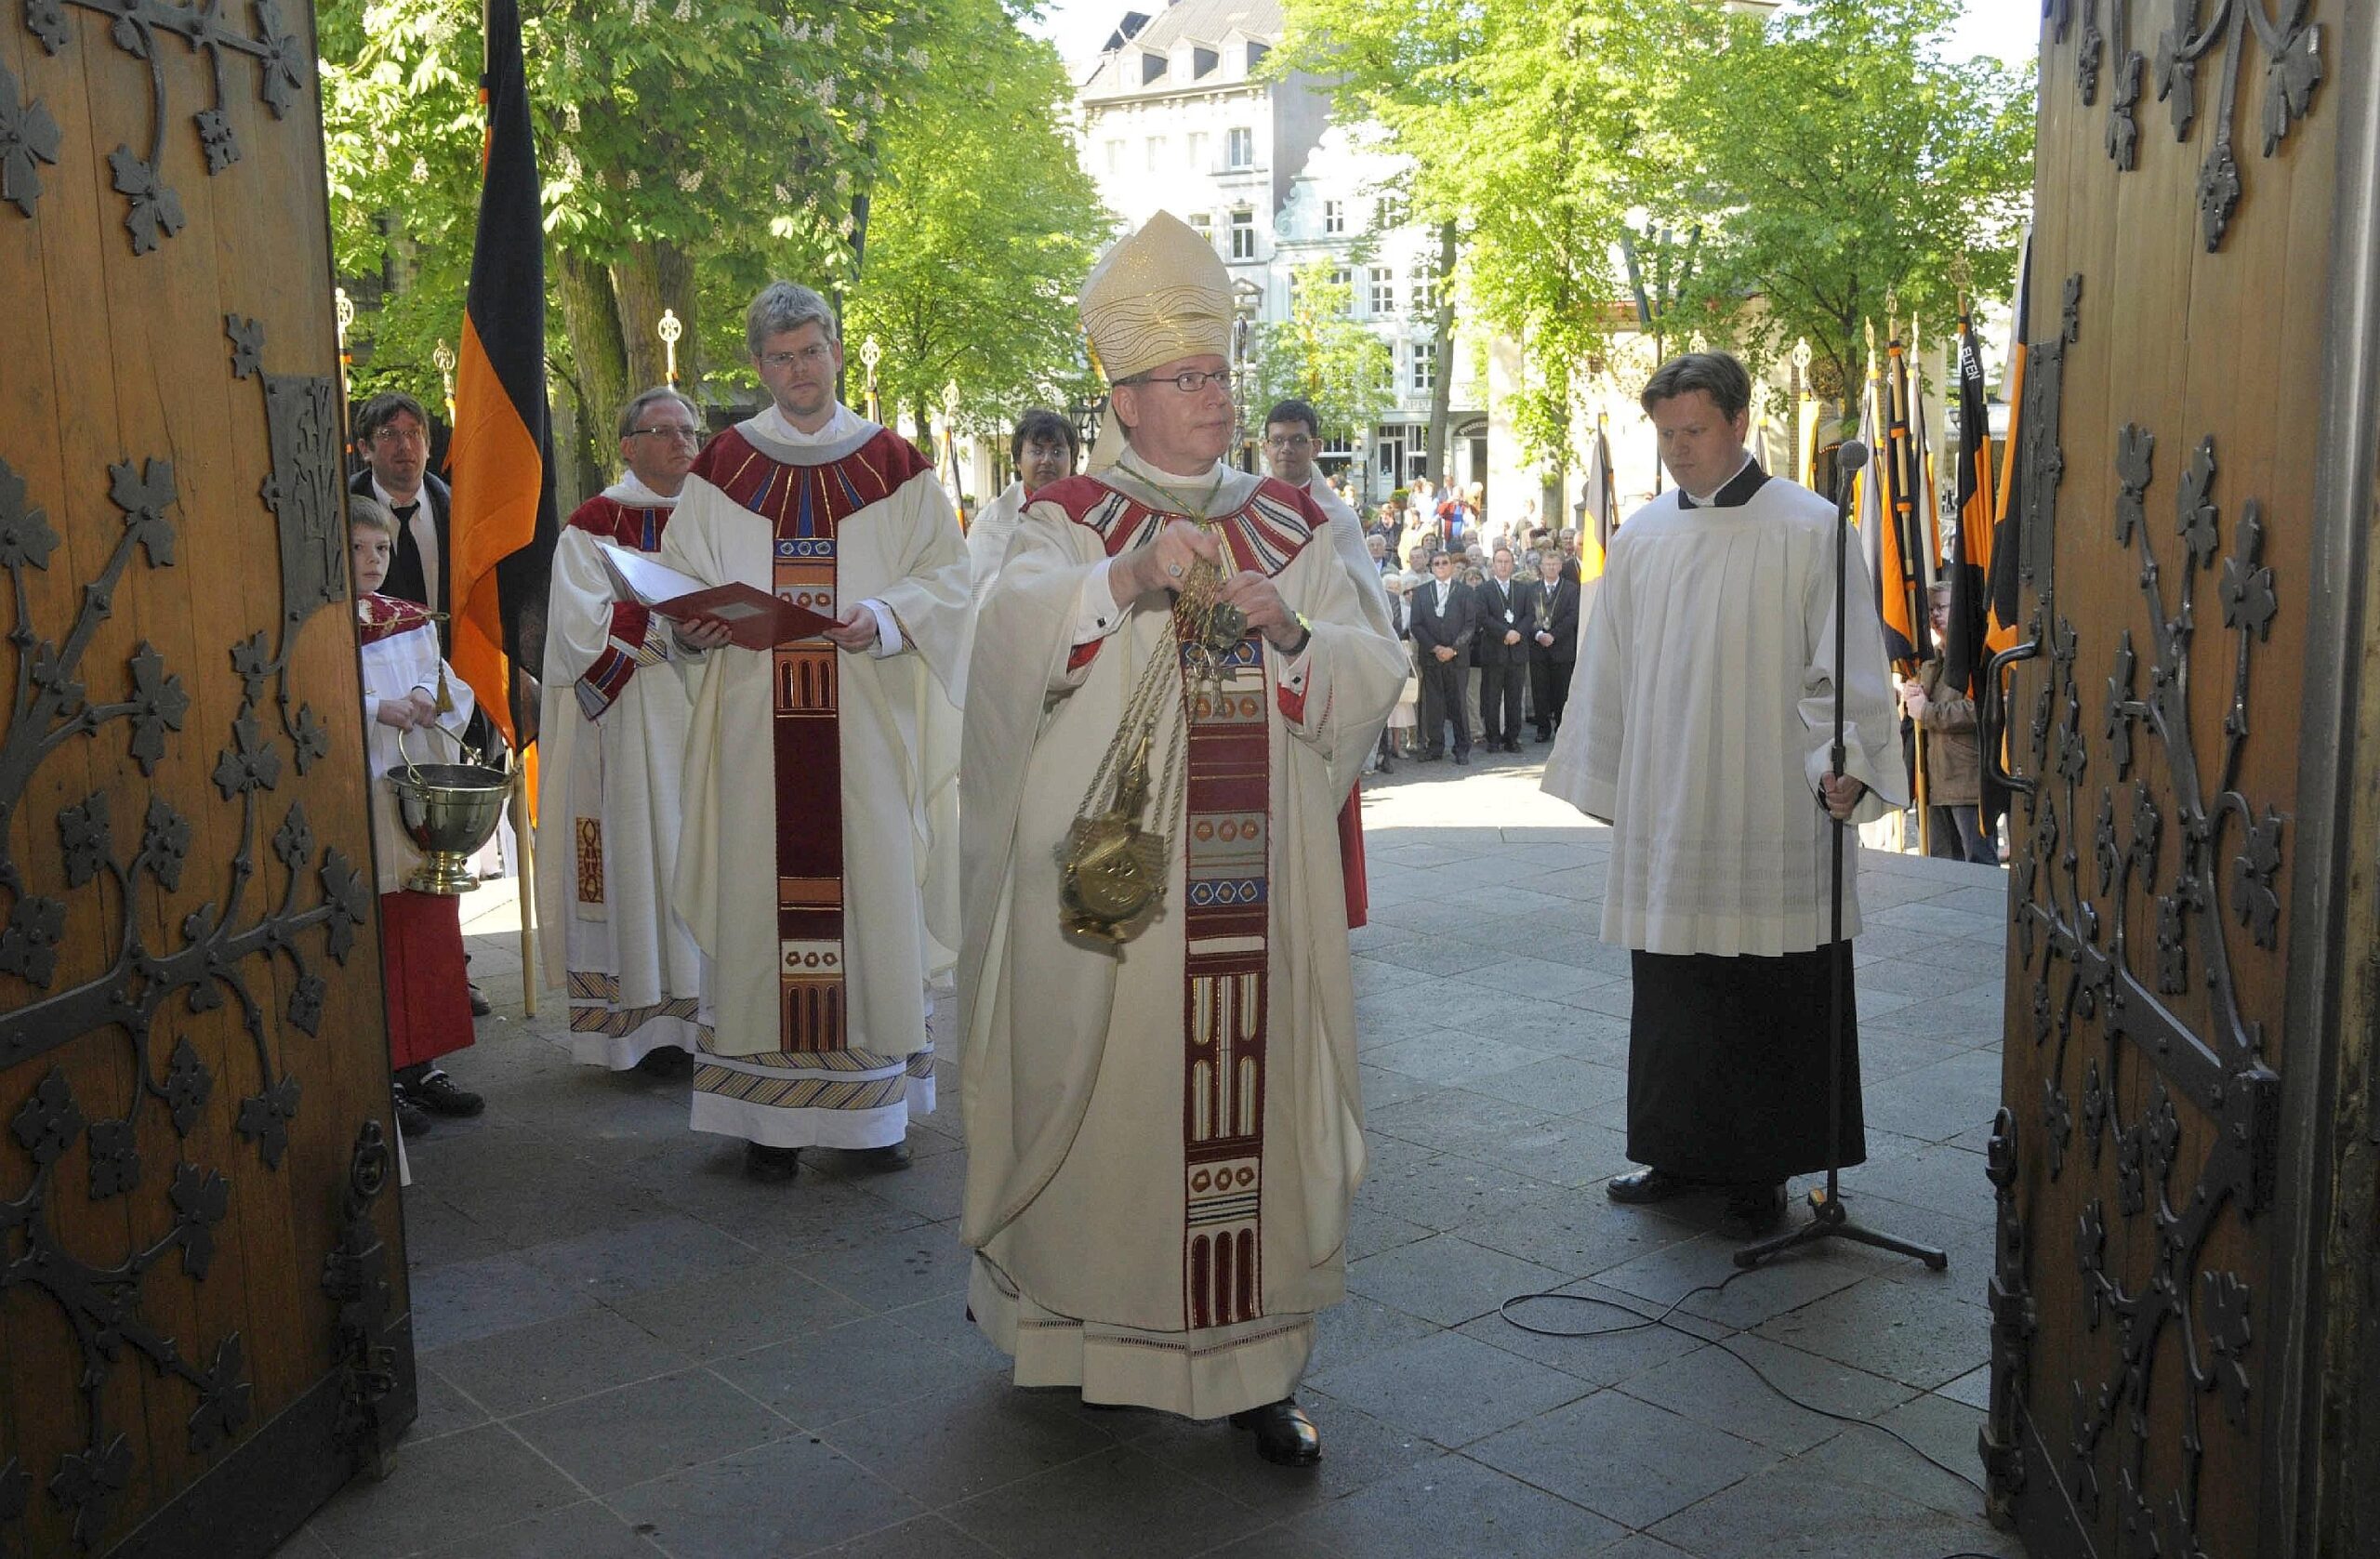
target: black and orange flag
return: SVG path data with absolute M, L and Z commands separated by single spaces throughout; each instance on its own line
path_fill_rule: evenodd
M 1929 620 L 1924 545 L 1918 506 L 1924 476 L 1911 414 L 1911 388 L 1903 344 L 1896 337 L 1888 342 L 1888 367 L 1882 390 L 1886 446 L 1882 450 L 1883 474 L 1877 583 L 1887 659 L 1911 672 L 1917 662 L 1929 658 Z
M 534 675 L 542 645 L 522 643 L 522 615 L 541 616 L 557 531 L 549 411 L 545 390 L 545 296 L 540 194 L 517 0 L 489 0 L 483 99 L 488 112 L 483 189 L 456 370 L 456 421 L 447 456 L 454 488 L 450 532 L 453 620 L 452 662 L 509 742 L 515 740 L 513 667 L 527 662 Z
M 2030 316 L 2028 297 L 2031 267 L 2031 236 L 2029 231 L 2021 247 L 2015 292 L 2003 396 L 2008 408 L 2007 427 L 2001 453 L 2000 478 L 1993 498 L 1992 556 L 1987 573 L 1989 586 L 1985 658 L 2013 647 L 2019 641 L 2021 536 L 2020 469 L 2016 456 L 2023 423 Z
M 1950 575 L 1951 592 L 1949 628 L 1944 653 L 1944 685 L 1971 691 L 1988 655 L 1983 644 L 1988 631 L 1989 585 L 1996 509 L 1997 471 L 1994 465 L 1983 367 L 1970 317 L 1960 314 L 1957 361 L 1960 430 L 1956 496 L 1957 527 Z

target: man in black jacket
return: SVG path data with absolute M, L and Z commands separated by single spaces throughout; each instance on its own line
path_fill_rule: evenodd
M 1549 544 L 1539 558 L 1540 578 L 1526 586 L 1523 628 L 1527 643 L 1532 705 L 1537 743 L 1549 743 L 1561 720 L 1577 652 L 1581 584 L 1566 575 L 1564 556 Z
M 1445 755 L 1445 725 L 1453 725 L 1455 763 L 1467 766 L 1472 742 L 1464 709 L 1463 688 L 1470 645 L 1477 627 L 1478 603 L 1473 592 L 1455 578 L 1455 556 L 1442 550 L 1431 559 L 1431 578 L 1408 596 L 1412 638 L 1421 669 L 1420 761 L 1435 760 Z
M 429 419 L 420 403 L 408 394 L 390 392 L 373 396 L 355 416 L 354 431 L 368 465 L 350 484 L 352 495 L 376 498 L 398 520 L 397 546 L 379 593 L 425 605 L 433 612 L 451 613 L 450 489 L 430 471 Z M 436 624 L 442 654 L 451 654 L 451 622 Z
M 1518 731 L 1522 720 L 1522 691 L 1527 665 L 1528 642 L 1522 627 L 1527 585 L 1514 579 L 1514 559 L 1509 548 L 1498 547 L 1492 556 L 1488 577 L 1476 588 L 1480 616 L 1475 657 L 1481 669 L 1480 707 L 1485 743 L 1490 750 L 1519 753 Z

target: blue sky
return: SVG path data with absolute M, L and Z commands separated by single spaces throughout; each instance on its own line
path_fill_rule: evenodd
M 2041 8 L 2030 0 L 1968 0 L 1955 37 L 1958 47 L 1965 53 L 1989 53 L 2012 61 L 2032 58 L 2038 36 Z M 1041 19 L 1027 26 L 1056 41 L 1069 60 L 1083 59 L 1093 53 L 1119 17 L 1128 9 L 1155 10 L 1164 0 L 1044 0 Z

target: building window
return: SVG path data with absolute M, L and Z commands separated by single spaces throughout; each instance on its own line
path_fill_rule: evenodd
M 1208 138 L 1205 132 L 1191 132 L 1185 137 L 1186 157 L 1187 165 L 1193 173 L 1206 171 L 1208 155 L 1207 147 Z
M 1187 219 L 1189 224 L 1201 239 L 1211 244 L 1211 214 L 1203 211 L 1190 214 Z
M 1413 342 L 1411 368 L 1411 390 L 1417 393 L 1426 393 L 1435 390 L 1437 343 L 1434 340 Z
M 1402 198 L 1393 195 L 1383 195 L 1377 204 L 1375 213 L 1376 227 L 1383 232 L 1404 226 L 1407 220 L 1407 207 Z
M 1227 132 L 1226 167 L 1236 169 L 1242 169 L 1253 166 L 1253 129 L 1242 126 L 1230 128 Z
M 1390 318 L 1395 315 L 1395 274 L 1392 268 L 1384 266 L 1372 266 L 1368 270 L 1370 312 L 1374 318 Z
M 1345 209 L 1343 202 L 1337 200 L 1326 200 L 1324 204 L 1323 221 L 1323 230 L 1326 235 L 1342 234 L 1345 230 Z
M 1194 46 L 1192 52 L 1192 71 L 1194 79 L 1201 79 L 1214 72 L 1218 66 L 1220 56 L 1216 50 Z
M 1163 160 L 1167 147 L 1167 138 L 1163 136 L 1147 137 L 1145 147 L 1145 165 L 1147 172 L 1156 173 L 1163 171 Z
M 1435 259 L 1425 258 L 1417 263 L 1413 274 L 1411 289 L 1411 311 L 1417 316 L 1435 315 L 1439 306 L 1439 287 Z
M 1236 261 L 1255 259 L 1257 256 L 1256 235 L 1252 209 L 1239 206 L 1231 212 L 1230 220 L 1231 258 Z
M 1343 307 L 1346 317 L 1355 317 L 1355 301 L 1353 289 L 1352 269 L 1344 265 L 1335 265 L 1330 275 L 1331 285 L 1344 290 L 1346 300 Z
M 1355 453 L 1354 442 L 1350 437 L 1342 436 L 1325 438 L 1320 447 L 1320 454 L 1325 456 L 1337 457 L 1352 457 Z
M 1105 144 L 1107 172 L 1112 175 L 1120 173 L 1124 146 L 1124 142 L 1119 139 L 1110 139 Z

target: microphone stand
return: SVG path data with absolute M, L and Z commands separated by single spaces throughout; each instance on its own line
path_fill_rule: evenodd
M 1945 1251 L 1850 1222 L 1840 1191 L 1841 1129 L 1844 1104 L 1843 1065 L 1845 1047 L 1845 984 L 1851 961 L 1843 934 L 1845 821 L 1830 813 L 1831 854 L 1830 956 L 1829 1122 L 1826 1188 L 1809 1195 L 1813 1216 L 1809 1222 L 1736 1250 L 1733 1260 L 1738 1268 L 1750 1269 L 1781 1252 L 1831 1238 L 1840 1238 L 1918 1259 L 1933 1271 L 1946 1270 L 1949 1260 Z M 1831 773 L 1839 780 L 1845 773 L 1844 711 L 1847 607 L 1847 543 L 1852 476 L 1867 463 L 1868 450 L 1855 439 L 1838 450 L 1835 556 L 1834 700 Z

